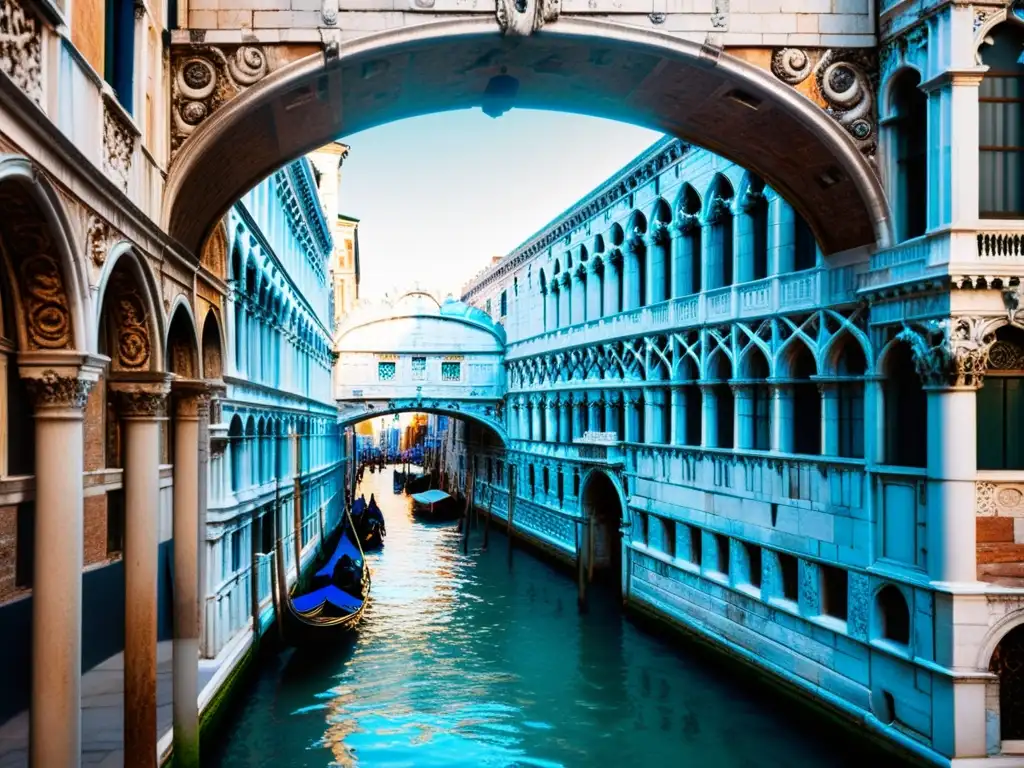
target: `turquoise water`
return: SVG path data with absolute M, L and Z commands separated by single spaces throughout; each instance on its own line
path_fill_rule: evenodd
M 477 766 L 711 766 L 732 767 L 896 765 L 891 757 L 880 756 L 766 690 L 735 676 L 679 640 L 657 638 L 623 619 L 614 596 L 594 592 L 588 614 L 578 614 L 573 579 L 518 548 L 510 571 L 505 538 L 492 529 L 488 551 L 482 551 L 482 529 L 473 530 L 469 555 L 463 555 L 455 525 L 426 525 L 412 520 L 407 498 L 391 494 L 391 472 L 365 476 L 362 492 L 375 493 L 388 521 L 384 550 L 367 556 L 373 570 L 372 602 L 357 637 L 331 655 L 309 658 L 288 650 L 266 659 L 232 722 L 228 722 L 218 755 L 205 755 L 204 764 L 226 767 L 359 766 L 378 768 Z

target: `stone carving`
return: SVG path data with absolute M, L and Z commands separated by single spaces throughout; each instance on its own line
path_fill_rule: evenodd
M 496 7 L 496 17 L 502 33 L 507 36 L 527 36 L 540 29 L 546 24 L 558 20 L 561 8 L 561 0 L 497 0 Z
M 210 394 L 205 391 L 189 391 L 185 392 L 174 392 L 175 415 L 180 418 L 197 419 L 203 419 L 208 418 L 210 410 Z
M 51 369 L 46 369 L 39 378 L 33 377 L 22 379 L 35 408 L 69 408 L 80 409 L 85 407 L 90 392 L 95 382 L 75 376 L 63 376 Z
M 4 72 L 25 94 L 38 104 L 42 103 L 43 89 L 41 43 L 42 39 L 40 22 L 19 0 L 0 0 L 0 71 Z
M 269 63 L 262 47 L 243 44 L 232 51 L 210 46 L 202 46 L 182 55 L 173 68 L 172 87 L 172 159 L 182 144 L 206 118 L 222 105 L 267 75 L 269 71 Z
M 103 168 L 108 177 L 118 185 L 122 191 L 127 192 L 133 153 L 134 153 L 136 132 L 127 123 L 125 118 L 116 111 L 109 103 L 105 103 L 104 114 L 104 132 L 103 137 L 104 149 Z
M 116 321 L 115 328 L 116 337 L 114 358 L 119 370 L 141 370 L 147 367 L 150 359 L 151 347 L 148 323 L 149 315 L 144 300 L 132 278 L 123 272 L 115 271 L 108 290 L 112 291 L 113 314 Z
M 89 222 L 87 233 L 87 251 L 90 255 L 94 264 L 99 268 L 105 263 L 109 246 L 109 229 L 106 223 L 102 219 L 97 216 L 92 216 Z
M 336 26 L 338 17 L 338 0 L 323 0 L 321 8 L 321 18 L 324 25 L 329 26 Z
M 872 52 L 838 49 L 825 49 L 815 63 L 812 55 L 803 49 L 783 48 L 773 52 L 770 71 L 778 78 L 791 86 L 801 85 L 813 72 L 818 92 L 825 103 L 825 110 L 843 126 L 856 141 L 861 152 L 872 158 L 877 147 L 875 102 L 873 97 L 874 87 L 872 80 L 876 73 L 877 65 Z
M 723 30 L 727 29 L 730 10 L 730 0 L 714 0 L 714 9 L 710 19 L 712 27 L 718 30 Z
M 227 236 L 223 220 L 214 227 L 203 248 L 200 259 L 201 264 L 214 274 L 222 278 L 226 278 Z
M 165 392 L 151 389 L 133 389 L 131 390 L 115 390 L 114 394 L 117 402 L 118 414 L 123 418 L 161 418 L 165 416 L 167 396 Z
M 921 333 L 906 326 L 895 338 L 908 342 L 913 352 L 915 367 L 923 383 L 927 386 L 937 386 L 977 388 L 981 386 L 987 365 L 990 350 L 995 341 L 994 324 L 991 319 L 967 317 L 955 317 L 926 323 Z
M 994 343 L 989 350 L 988 357 L 988 370 L 1017 371 L 1024 370 L 1024 350 L 1009 341 L 999 340 Z
M 29 349 L 61 349 L 72 345 L 72 327 L 66 291 L 47 222 L 37 205 L 29 197 L 18 193 L 15 186 L 7 185 L 6 189 L 0 187 L 0 209 L 5 213 L 0 219 L 0 240 L 17 271 L 22 302 L 25 310 L 27 339 Z
M 1017 483 L 1007 483 L 977 482 L 976 487 L 976 514 L 982 516 L 1001 516 L 1024 517 L 1024 485 Z

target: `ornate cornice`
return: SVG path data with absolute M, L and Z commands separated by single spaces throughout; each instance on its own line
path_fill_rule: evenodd
M 304 158 L 290 164 L 276 173 L 278 183 L 277 194 L 286 212 L 293 235 L 303 244 L 308 254 L 317 254 L 318 258 L 311 263 L 317 274 L 323 279 L 325 265 L 333 249 L 333 240 L 329 230 L 308 159 Z

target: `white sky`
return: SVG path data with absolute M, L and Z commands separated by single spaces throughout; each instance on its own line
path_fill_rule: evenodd
M 403 290 L 417 283 L 424 288 L 457 295 L 462 284 L 488 264 L 491 256 L 506 254 L 660 137 L 657 133 L 621 123 L 565 113 L 513 110 L 495 121 L 476 109 L 412 118 L 342 138 L 352 148 L 343 166 L 339 205 L 341 213 L 360 219 L 361 297 L 376 298 L 395 289 Z

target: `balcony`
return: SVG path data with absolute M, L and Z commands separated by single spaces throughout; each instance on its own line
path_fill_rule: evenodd
M 512 449 L 535 456 L 611 466 L 621 466 L 625 460 L 621 442 L 587 440 L 583 439 L 571 443 L 555 442 L 538 442 L 523 440 L 513 440 Z
M 852 266 L 835 269 L 821 267 L 710 290 L 543 333 L 509 344 L 506 355 L 506 360 L 514 360 L 562 348 L 591 345 L 642 334 L 654 334 L 733 321 L 850 302 L 855 298 L 856 275 Z

